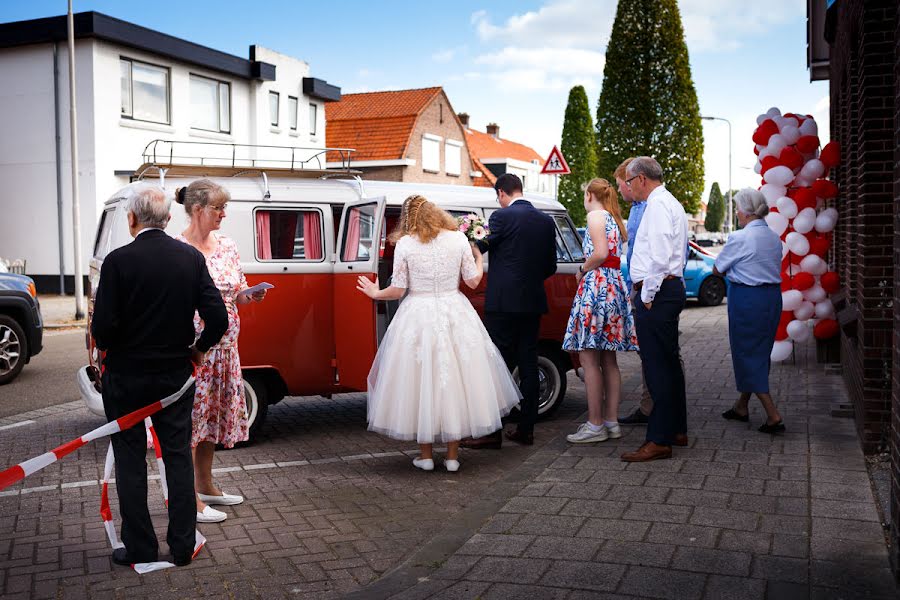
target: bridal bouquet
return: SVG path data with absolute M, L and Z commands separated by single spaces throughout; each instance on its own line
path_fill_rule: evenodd
M 473 213 L 458 217 L 459 231 L 463 232 L 471 242 L 476 242 L 484 239 L 489 234 L 489 230 L 483 218 Z

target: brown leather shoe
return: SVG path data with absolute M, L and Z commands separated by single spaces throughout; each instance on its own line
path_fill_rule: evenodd
M 517 443 L 525 445 L 534 445 L 534 437 L 532 433 L 524 433 L 516 429 L 515 430 L 509 431 L 505 434 L 506 438 Z
M 680 447 L 687 447 L 689 444 L 689 437 L 685 434 L 676 434 L 673 444 Z
M 636 451 L 625 453 L 621 455 L 621 460 L 627 462 L 644 462 L 661 459 L 668 459 L 672 457 L 672 450 L 671 446 L 658 445 L 653 442 L 647 442 Z
M 502 446 L 502 430 L 497 431 L 484 437 L 474 438 L 468 438 L 460 441 L 460 446 L 465 448 L 474 449 L 500 449 Z

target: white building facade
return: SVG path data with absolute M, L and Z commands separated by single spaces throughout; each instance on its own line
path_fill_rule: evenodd
M 325 102 L 340 100 L 340 89 L 310 75 L 308 63 L 253 45 L 247 60 L 97 13 L 75 14 L 75 54 L 81 241 L 84 273 L 92 253 L 96 224 L 107 197 L 125 184 L 143 161 L 144 149 L 154 140 L 323 148 L 325 137 Z M 0 80 L 10 83 L 0 87 L 0 180 L 0 258 L 26 259 L 26 272 L 35 279 L 41 292 L 60 291 L 60 273 L 64 273 L 69 291 L 74 283 L 68 61 L 65 16 L 0 25 Z M 194 148 L 194 152 L 226 155 L 232 151 L 225 145 Z

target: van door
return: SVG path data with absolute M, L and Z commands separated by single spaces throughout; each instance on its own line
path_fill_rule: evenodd
M 336 385 L 347 390 L 362 391 L 366 390 L 366 380 L 377 350 L 376 310 L 375 303 L 357 289 L 357 278 L 362 275 L 374 280 L 378 272 L 378 264 L 386 198 L 380 197 L 359 200 L 345 205 L 342 212 L 334 263 L 334 324 Z

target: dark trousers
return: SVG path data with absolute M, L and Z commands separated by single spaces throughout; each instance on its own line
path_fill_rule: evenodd
M 499 349 L 510 371 L 518 368 L 520 390 L 522 395 L 520 420 L 518 424 L 518 430 L 529 435 L 533 432 L 538 413 L 539 382 L 538 369 L 538 344 L 541 314 L 520 313 L 486 312 L 485 317 L 485 324 L 493 342 Z
M 649 416 L 646 440 L 663 445 L 672 445 L 676 433 L 687 434 L 687 420 L 685 379 L 679 356 L 678 326 L 680 314 L 685 305 L 685 286 L 679 278 L 664 280 L 649 310 L 644 305 L 639 295 L 635 297 L 635 323 L 645 377 L 653 403 L 653 409 Z
M 192 422 L 191 417 L 195 389 L 192 385 L 184 396 L 151 417 L 158 437 L 165 466 L 169 495 L 168 513 L 169 521 L 167 540 L 170 550 L 175 557 L 188 557 L 193 554 L 196 528 L 196 505 L 191 447 Z M 142 421 L 130 429 L 114 434 L 112 440 L 115 462 L 116 485 L 122 521 L 121 537 L 127 551 L 135 562 L 149 562 L 158 560 L 158 543 L 148 509 L 147 458 L 147 434 Z M 114 420 L 176 392 L 191 374 L 192 370 L 190 365 L 181 371 L 138 375 L 104 372 L 102 379 L 104 409 L 109 420 Z

